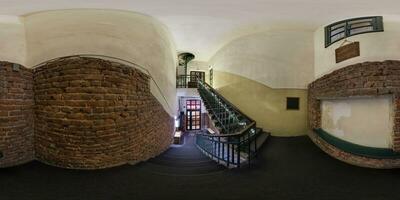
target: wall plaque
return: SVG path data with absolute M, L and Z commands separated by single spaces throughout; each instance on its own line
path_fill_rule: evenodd
M 351 43 L 340 47 L 335 50 L 336 62 L 337 63 L 359 56 L 360 56 L 360 51 L 359 42 L 353 42 Z

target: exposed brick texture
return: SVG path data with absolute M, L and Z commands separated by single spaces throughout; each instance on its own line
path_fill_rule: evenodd
M 35 99 L 36 105 L 35 114 L 35 151 L 37 159 L 49 164 L 66 168 L 95 169 L 115 166 L 131 162 L 137 162 L 145 160 L 157 155 L 166 149 L 171 144 L 174 127 L 174 121 L 164 110 L 160 103 L 150 94 L 149 80 L 148 76 L 136 69 L 108 61 L 92 58 L 80 58 L 76 57 L 52 62 L 34 70 Z
M 393 150 L 400 151 L 400 61 L 385 61 L 383 62 L 367 62 L 348 66 L 337 70 L 318 79 L 309 85 L 308 96 L 309 127 L 313 129 L 321 127 L 321 99 L 332 98 L 339 98 L 386 95 L 393 95 L 394 111 L 393 144 Z M 397 160 L 385 160 L 371 159 L 357 156 L 346 153 L 332 146 L 321 140 L 314 134 L 309 134 L 313 141 L 329 154 L 341 160 L 357 165 L 369 167 L 385 168 L 400 167 L 400 162 Z
M 109 167 L 146 160 L 159 154 L 168 148 L 172 141 L 174 126 L 174 121 L 150 92 L 149 77 L 137 69 L 113 62 L 92 58 L 72 57 L 51 62 L 34 70 L 30 70 L 21 66 L 18 71 L 13 70 L 13 64 L 0 61 L 0 150 L 5 155 L 0 160 L 0 167 L 6 167 L 28 162 L 34 159 L 53 165 L 65 168 L 82 169 L 96 169 Z
M 13 64 L 6 62 L 0 62 L 0 151 L 2 151 L 4 157 L 0 159 L 0 167 L 5 167 L 12 166 L 28 162 L 34 159 L 33 142 L 34 125 L 33 110 L 34 103 L 33 96 L 33 78 L 31 70 L 25 68 L 21 66 L 17 68 L 13 69 Z

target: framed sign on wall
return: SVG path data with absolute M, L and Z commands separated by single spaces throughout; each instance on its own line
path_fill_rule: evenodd
M 346 60 L 356 57 L 360 56 L 360 46 L 359 42 L 353 42 L 346 45 L 340 47 L 335 50 L 335 55 L 336 63 L 339 63 Z

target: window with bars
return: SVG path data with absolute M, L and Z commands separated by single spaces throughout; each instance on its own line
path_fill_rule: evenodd
M 376 32 L 384 32 L 383 23 L 383 16 L 372 16 L 370 17 L 366 17 L 349 19 L 337 22 L 332 24 L 325 27 L 325 48 L 336 42 L 342 39 L 356 35 L 365 33 Z

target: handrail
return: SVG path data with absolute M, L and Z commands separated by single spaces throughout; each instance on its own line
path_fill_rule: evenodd
M 243 135 L 245 132 L 253 126 L 256 125 L 256 122 L 251 122 L 250 124 L 246 125 L 246 127 L 235 133 L 229 134 L 213 134 L 215 135 L 211 134 L 199 133 L 197 134 L 200 135 L 211 137 L 230 137 Z
M 211 86 L 208 83 L 201 81 L 201 83 L 207 86 L 213 93 L 217 94 L 219 98 L 220 98 L 224 101 L 229 104 L 229 106 L 236 110 L 239 113 L 243 116 L 247 118 L 249 121 L 254 122 L 256 121 L 254 120 L 245 114 L 238 108 L 229 101 L 224 97 L 217 91 Z
M 117 60 L 115 61 L 120 61 L 130 64 L 128 65 L 132 65 L 130 67 L 138 68 L 146 73 L 154 83 L 156 86 L 159 92 L 163 98 L 165 102 L 170 110 L 170 111 L 174 111 L 173 110 L 167 100 L 161 89 L 154 78 L 153 77 L 149 70 L 142 66 L 133 62 L 120 58 L 115 57 L 111 56 L 96 54 L 74 54 L 76 55 L 63 56 L 54 58 L 40 63 L 33 66 L 32 67 L 32 68 L 36 68 L 55 61 L 58 60 L 62 59 L 66 59 L 76 57 L 98 58 L 106 58 L 110 61 Z
M 218 92 L 208 84 L 201 80 L 197 80 L 198 88 L 200 95 L 203 99 L 206 106 L 211 106 L 209 114 L 214 115 L 219 125 L 224 132 L 219 134 L 214 134 L 198 133 L 196 136 L 196 144 L 201 150 L 220 163 L 222 161 L 228 168 L 231 164 L 237 167 L 240 167 L 242 159 L 247 159 L 249 166 L 252 158 L 257 154 L 257 145 L 256 141 L 257 137 L 257 133 L 256 122 L 251 118 L 246 115 L 239 109 L 226 99 Z M 243 158 L 241 153 L 246 153 L 247 158 Z
M 181 74 L 183 75 L 177 75 L 177 77 L 193 77 L 197 78 L 199 76 L 193 75 L 187 75 Z M 197 79 L 196 80 L 197 82 Z
M 241 115 L 245 117 L 250 123 L 251 124 L 255 125 L 255 121 L 251 118 L 246 115 L 239 109 L 226 99 L 218 92 L 212 87 L 208 84 L 202 81 L 203 80 L 198 80 L 198 84 L 204 85 L 208 87 L 206 88 L 211 91 L 213 93 L 218 96 L 218 98 L 222 99 L 223 102 L 232 108 Z M 239 135 L 244 132 L 250 128 L 251 127 L 247 126 L 246 127 L 242 129 L 242 130 L 238 132 L 240 133 L 226 134 L 223 135 L 230 135 L 234 136 L 235 135 Z M 225 126 L 221 123 L 223 122 L 220 122 L 222 126 Z M 220 120 L 218 119 L 217 119 L 218 121 Z

